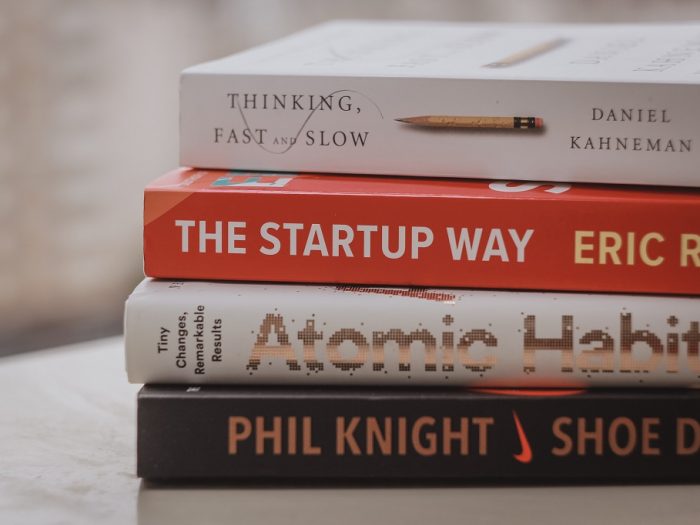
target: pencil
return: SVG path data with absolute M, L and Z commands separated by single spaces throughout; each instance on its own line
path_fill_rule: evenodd
M 424 116 L 415 116 L 395 119 L 396 121 L 417 126 L 443 128 L 461 128 L 484 129 L 538 129 L 543 127 L 543 119 L 538 117 L 504 117 L 482 116 L 461 116 L 439 115 L 428 115 Z
M 492 68 L 503 68 L 513 66 L 531 59 L 555 49 L 566 43 L 568 39 L 560 38 L 538 44 L 534 46 L 508 56 L 498 61 L 487 64 L 481 67 Z

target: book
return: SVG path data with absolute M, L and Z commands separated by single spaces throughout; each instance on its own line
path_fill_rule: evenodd
M 509 483 L 519 481 L 683 481 L 700 479 L 700 393 L 696 390 L 572 390 L 512 391 L 453 389 L 292 388 L 144 386 L 138 396 L 137 475 L 162 480 L 216 478 L 435 479 Z
M 163 278 L 367 284 L 680 294 L 700 294 L 700 191 L 687 189 L 473 181 L 462 180 L 211 171 L 179 169 L 160 178 L 145 189 L 144 242 L 144 268 L 147 276 Z
M 700 24 L 511 25 L 422 22 L 342 21 L 323 25 L 239 54 L 184 69 L 180 79 L 180 164 L 203 168 L 508 179 L 690 186 L 700 186 L 700 127 L 700 76 Z
M 385 385 L 581 387 L 586 386 L 692 386 L 700 384 L 700 298 L 649 296 L 405 288 L 388 288 L 154 280 L 146 278 L 134 291 L 126 302 L 125 323 L 126 364 L 129 380 L 134 383 L 225 384 L 366 384 Z

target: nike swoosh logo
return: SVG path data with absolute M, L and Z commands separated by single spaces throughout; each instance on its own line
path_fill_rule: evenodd
M 518 461 L 526 464 L 531 462 L 533 456 L 531 448 L 526 435 L 522 427 L 519 419 L 516 412 L 513 410 L 513 416 L 515 423 L 517 432 L 521 447 L 521 452 L 518 454 L 514 454 L 513 457 Z

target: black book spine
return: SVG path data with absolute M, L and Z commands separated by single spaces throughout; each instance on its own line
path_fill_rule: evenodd
M 700 393 L 692 390 L 520 391 L 421 390 L 320 388 L 316 389 L 145 386 L 138 396 L 138 476 L 153 479 L 330 478 L 434 479 L 476 481 L 558 480 L 585 481 L 679 481 L 700 479 Z

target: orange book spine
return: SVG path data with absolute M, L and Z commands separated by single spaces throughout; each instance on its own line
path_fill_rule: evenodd
M 481 288 L 691 294 L 700 294 L 700 191 L 684 189 L 584 186 L 431 179 L 247 173 L 180 169 L 163 176 L 145 189 L 144 250 L 145 275 L 160 278 L 367 284 Z

